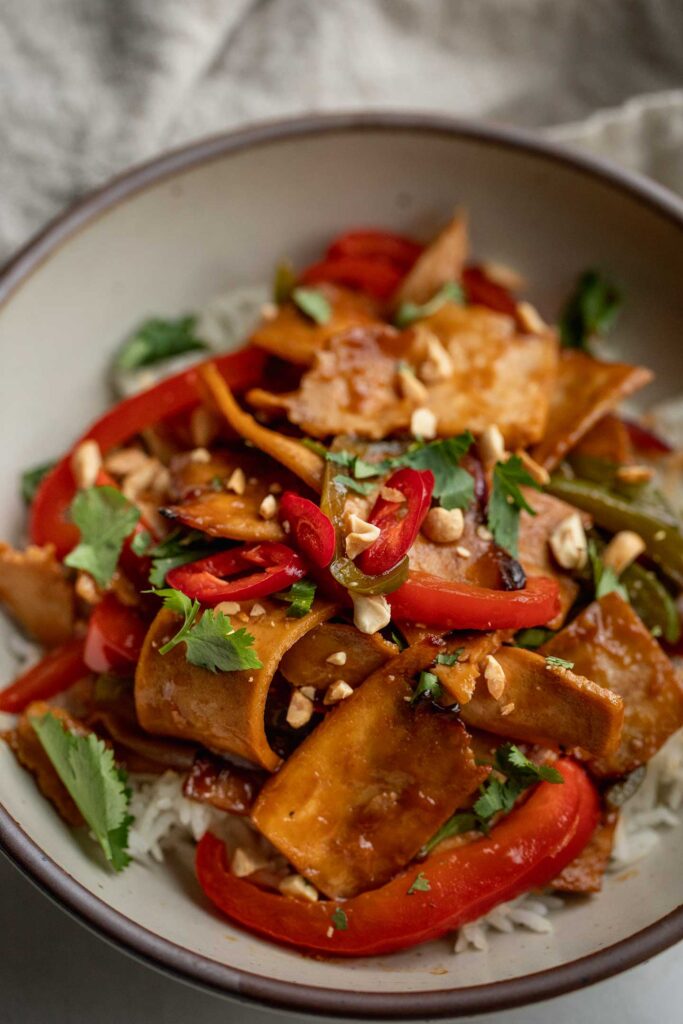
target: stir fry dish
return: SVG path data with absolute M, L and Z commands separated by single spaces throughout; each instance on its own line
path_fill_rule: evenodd
M 596 345 L 615 317 L 621 296 L 601 272 L 582 274 L 555 327 L 518 295 L 525 283 L 507 266 L 470 262 L 466 219 L 459 213 L 429 245 L 380 230 L 353 230 L 332 241 L 320 261 L 299 272 L 284 264 L 276 270 L 274 295 L 241 350 L 211 355 L 193 317 L 147 321 L 124 342 L 116 366 L 148 380 L 170 357 L 186 359 L 184 369 L 130 395 L 99 418 L 60 460 L 23 475 L 30 543 L 23 551 L 0 543 L 0 599 L 9 615 L 44 653 L 0 694 L 10 748 L 69 827 L 88 829 L 94 855 L 121 871 L 131 860 L 132 794 L 139 780 L 176 772 L 186 800 L 211 807 L 211 825 L 196 846 L 196 877 L 208 900 L 236 925 L 278 943 L 330 957 L 385 954 L 439 937 L 532 889 L 588 894 L 600 891 L 621 806 L 641 783 L 648 762 L 683 723 L 683 688 L 672 659 L 679 652 L 683 535 L 659 476 L 675 454 L 650 426 L 618 412 L 621 402 L 652 379 L 648 369 L 596 357 Z

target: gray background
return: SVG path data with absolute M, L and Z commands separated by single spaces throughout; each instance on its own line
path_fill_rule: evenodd
M 683 2 L 677 0 L 254 0 L 4 0 L 0 7 L 0 197 L 0 260 L 66 204 L 127 165 L 194 137 L 259 119 L 316 110 L 401 108 L 430 110 L 525 125 L 612 158 L 683 191 Z M 213 1024 L 218 1021 L 254 1024 L 277 1019 L 267 1011 L 245 1009 L 169 980 L 119 953 L 73 922 L 0 858 L 0 1024 L 121 1024 Z M 579 1020 L 626 1024 L 673 1024 L 683 1017 L 683 947 L 678 947 L 621 977 L 550 1003 L 478 1020 L 485 1024 L 575 1024 Z

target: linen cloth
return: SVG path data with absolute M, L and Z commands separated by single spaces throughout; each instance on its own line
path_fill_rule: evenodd
M 429 110 L 542 128 L 572 122 L 550 134 L 587 147 L 683 190 L 683 3 L 679 0 L 2 0 L 0 14 L 0 261 L 74 198 L 130 164 L 197 137 L 255 120 L 313 111 L 396 108 Z

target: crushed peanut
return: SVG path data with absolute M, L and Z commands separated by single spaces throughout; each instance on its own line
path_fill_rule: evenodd
M 465 559 L 471 557 L 471 550 L 464 546 L 457 546 L 455 550 L 457 555 Z
M 384 595 L 376 595 L 368 596 L 351 594 L 354 607 L 354 624 L 360 632 L 371 635 L 388 625 L 391 619 L 391 609 Z
M 401 491 L 396 488 L 385 486 L 383 486 L 380 491 L 380 496 L 386 501 L 394 503 L 402 503 L 406 501 L 406 497 Z
M 411 416 L 410 429 L 411 433 L 414 437 L 428 440 L 435 439 L 437 432 L 437 419 L 433 412 L 427 407 L 421 406 L 414 410 Z
M 641 465 L 631 465 L 617 468 L 616 477 L 619 482 L 629 485 L 636 485 L 646 483 L 652 480 L 654 473 L 653 469 L 647 466 Z
M 222 613 L 227 616 L 236 615 L 240 612 L 240 603 L 233 601 L 223 601 L 215 606 L 214 611 Z
M 71 467 L 74 479 L 79 489 L 85 489 L 95 486 L 97 478 L 102 466 L 102 459 L 98 443 L 90 439 L 82 442 L 76 447 L 71 457 Z
M 148 456 L 139 448 L 130 447 L 120 449 L 106 456 L 105 461 L 105 466 L 106 470 L 115 476 L 123 477 L 135 471 L 147 462 Z
M 422 531 L 427 538 L 435 543 L 441 544 L 450 543 L 460 539 L 464 530 L 464 518 L 462 510 L 458 509 L 447 510 L 441 507 L 435 507 L 430 509 L 422 525 Z
M 424 404 L 429 396 L 426 388 L 422 382 L 418 379 L 410 368 L 406 367 L 401 367 L 397 372 L 398 385 L 401 396 L 409 401 L 419 405 Z
M 207 447 L 216 437 L 218 433 L 218 422 L 216 417 L 211 410 L 200 404 L 198 407 L 194 409 L 190 417 L 190 435 L 194 446 L 198 448 Z
M 273 519 L 277 513 L 278 505 L 277 500 L 273 494 L 268 494 L 263 499 L 259 507 L 259 513 L 261 517 L 267 520 Z
M 550 474 L 545 468 L 538 463 L 523 449 L 518 449 L 516 453 L 524 467 L 535 482 L 542 486 L 546 486 L 550 481 Z
M 547 330 L 547 326 L 535 307 L 527 301 L 517 302 L 516 311 L 518 320 L 523 329 L 530 334 L 544 334 Z
M 261 857 L 239 846 L 235 848 L 231 861 L 231 869 L 233 874 L 239 878 L 245 877 L 264 867 L 267 862 Z
M 640 535 L 632 531 L 626 530 L 617 533 L 611 540 L 603 552 L 603 563 L 619 575 L 639 557 L 646 549 L 646 544 Z
M 326 659 L 326 662 L 333 665 L 338 666 L 342 666 L 346 664 L 347 658 L 347 653 L 342 650 L 331 653 Z
M 493 655 L 487 655 L 485 660 L 484 675 L 489 693 L 494 700 L 499 700 L 502 696 L 506 686 L 506 678 L 505 673 L 501 665 Z
M 588 550 L 587 541 L 581 517 L 578 512 L 573 512 L 557 525 L 550 536 L 549 543 L 554 558 L 561 567 L 567 569 L 581 569 L 587 564 Z
M 485 541 L 489 541 L 493 539 L 493 535 L 487 527 L 483 525 L 478 525 L 475 532 L 480 539 Z
M 451 357 L 437 336 L 427 329 L 426 344 L 426 359 L 419 365 L 418 376 L 424 383 L 437 383 L 452 376 L 454 368 Z
M 343 680 L 335 680 L 327 689 L 323 701 L 325 705 L 337 703 L 349 697 L 353 692 L 353 688 Z
M 246 478 L 243 470 L 239 466 L 232 471 L 232 472 L 225 485 L 226 490 L 234 493 L 240 496 L 245 493 L 246 485 Z
M 250 617 L 254 618 L 262 616 L 266 614 L 266 610 L 260 603 L 256 602 L 253 605 L 249 613 Z
M 158 471 L 163 468 L 156 458 L 148 458 L 145 463 L 140 465 L 139 468 L 124 477 L 121 486 L 121 490 L 125 497 L 130 501 L 134 501 L 142 494 L 153 487 Z
M 319 894 L 315 886 L 302 876 L 297 874 L 292 874 L 281 880 L 278 886 L 280 893 L 291 898 L 297 899 L 310 902 L 317 902 Z
M 347 518 L 347 526 L 349 531 L 345 538 L 345 550 L 348 557 L 353 560 L 361 553 L 367 549 L 376 541 L 380 534 L 380 528 L 366 521 L 352 512 Z
M 506 716 L 510 714 L 514 711 L 515 707 L 514 701 L 504 705 L 500 710 L 500 716 Z
M 294 690 L 291 696 L 287 712 L 286 719 L 287 723 L 293 728 L 297 729 L 302 727 L 308 723 L 312 716 L 314 708 L 312 700 L 303 693 L 302 690 Z
M 483 262 L 481 266 L 486 277 L 493 282 L 504 288 L 514 291 L 521 291 L 527 284 L 526 279 L 517 271 L 513 268 L 503 263 L 495 261 Z
M 300 686 L 300 692 L 307 698 L 312 701 L 316 699 L 317 693 L 315 687 L 311 686 Z
M 92 576 L 86 572 L 78 572 L 74 587 L 76 595 L 87 604 L 92 605 L 97 604 L 102 598 L 102 594 L 99 589 Z
M 507 455 L 504 439 L 499 427 L 495 424 L 490 424 L 482 433 L 479 439 L 478 445 L 479 453 L 485 468 L 490 469 L 498 462 L 506 461 Z
M 205 464 L 211 462 L 211 456 L 209 451 L 204 447 L 195 447 L 189 454 L 189 461 L 199 464 Z

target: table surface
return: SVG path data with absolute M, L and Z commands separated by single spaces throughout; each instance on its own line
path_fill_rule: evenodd
M 186 986 L 143 965 L 116 950 L 75 922 L 31 885 L 4 857 L 0 857 L 0 917 L 4 939 L 0 961 L 0 986 L 3 1024 L 81 1024 L 95 1015 L 98 1024 L 184 1024 L 191 1019 L 196 1024 L 266 1024 L 303 1019 L 245 1007 Z M 500 1014 L 467 1019 L 475 1024 L 548 1024 L 575 1024 L 581 1020 L 606 1024 L 679 1024 L 683 1015 L 683 943 L 627 974 L 557 1000 Z

